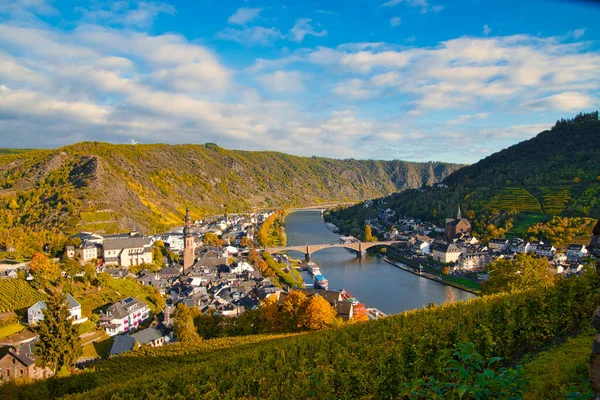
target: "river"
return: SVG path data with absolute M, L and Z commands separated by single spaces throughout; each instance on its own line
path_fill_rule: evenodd
M 359 260 L 354 251 L 342 248 L 331 248 L 318 251 L 310 259 L 319 265 L 322 273 L 328 279 L 330 290 L 345 289 L 368 307 L 376 307 L 388 315 L 426 306 L 432 302 L 440 305 L 453 290 L 456 300 L 466 300 L 474 297 L 473 294 L 420 277 L 395 267 L 385 262 L 381 256 L 369 255 Z M 326 227 L 320 211 L 297 211 L 288 215 L 285 222 L 288 246 L 297 245 L 333 243 L 339 242 L 339 235 L 332 232 Z M 312 279 L 307 272 L 302 272 L 305 282 L 312 283 Z M 290 256 L 297 258 L 303 257 L 302 253 L 290 251 Z

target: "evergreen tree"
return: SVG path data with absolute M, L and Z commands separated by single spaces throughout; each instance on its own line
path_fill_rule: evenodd
M 44 319 L 40 321 L 36 330 L 39 336 L 39 339 L 34 348 L 34 353 L 36 357 L 36 364 L 43 368 L 47 367 L 56 373 L 63 368 L 69 368 L 75 362 L 82 352 L 78 329 L 77 325 L 72 324 L 69 308 L 66 302 L 66 296 L 59 292 L 54 292 L 48 298 L 46 302 L 46 309 L 43 310 Z

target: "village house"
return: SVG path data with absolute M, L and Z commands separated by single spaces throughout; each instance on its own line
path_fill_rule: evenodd
M 164 325 L 160 324 L 155 327 L 150 327 L 139 331 L 130 335 L 134 340 L 141 345 L 148 345 L 152 347 L 159 347 L 163 345 L 170 340 L 170 334 L 168 329 Z
M 470 251 L 463 251 L 460 255 L 458 265 L 459 268 L 464 270 L 483 269 L 491 262 L 492 258 L 486 248 L 477 248 Z
M 514 238 L 511 242 L 510 247 L 511 251 L 515 253 L 529 253 L 530 251 L 530 243 L 521 238 Z
M 27 320 L 29 325 L 35 324 L 40 321 L 44 319 L 43 310 L 47 307 L 45 301 L 39 301 L 27 309 Z M 82 312 L 81 305 L 69 294 L 67 294 L 65 303 L 69 306 L 70 316 L 73 320 L 73 323 L 78 323 L 83 322 L 81 312 Z
M 128 267 L 134 265 L 139 265 L 144 263 L 148 264 L 152 264 L 152 252 L 149 238 L 132 232 L 131 234 L 108 236 L 104 239 L 103 250 L 104 263 L 107 265 L 119 265 L 123 267 Z
M 140 323 L 149 317 L 150 313 L 148 305 L 141 301 L 130 297 L 115 303 L 108 307 L 100 316 L 100 324 L 104 327 L 107 334 L 111 336 L 136 330 Z
M 556 248 L 553 246 L 549 244 L 541 244 L 543 245 L 538 245 L 535 250 L 536 255 L 542 257 L 546 257 L 553 258 L 556 252 Z
M 577 262 L 588 255 L 588 251 L 586 247 L 584 245 L 580 244 L 572 244 L 568 246 L 566 253 L 568 261 L 573 262 Z
M 74 256 L 78 258 L 82 264 L 84 264 L 92 260 L 101 258 L 102 254 L 102 245 L 100 244 L 88 241 L 85 241 L 79 246 L 74 249 Z
M 461 254 L 461 251 L 454 243 L 435 242 L 431 246 L 432 256 L 435 261 L 442 263 L 453 263 L 458 261 Z
M 34 341 L 29 342 L 13 346 L 4 346 L 0 348 L 0 381 L 5 382 L 18 378 L 26 377 L 32 379 L 43 379 L 53 375 L 52 371 L 47 368 L 42 368 L 35 365 L 35 356 L 33 351 Z
M 510 243 L 507 239 L 497 238 L 493 238 L 489 241 L 488 246 L 491 252 L 500 253 L 505 251 L 509 248 L 510 244 Z
M 162 240 L 167 247 L 171 250 L 176 251 L 174 252 L 179 252 L 184 250 L 184 236 L 182 232 L 171 232 L 162 236 Z

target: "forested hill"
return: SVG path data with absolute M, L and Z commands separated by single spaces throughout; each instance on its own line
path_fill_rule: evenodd
M 399 215 L 408 215 L 442 223 L 445 218 L 455 216 L 458 204 L 472 222 L 478 235 L 484 239 L 494 236 L 522 236 L 537 240 L 544 240 L 564 245 L 577 240 L 579 234 L 587 232 L 593 218 L 600 218 L 600 123 L 597 112 L 581 114 L 572 119 L 558 121 L 552 129 L 540 133 L 533 138 L 496 153 L 474 164 L 460 169 L 448 176 L 444 181 L 447 187 L 424 190 L 410 190 L 382 199 L 369 208 L 359 205 L 332 213 L 328 218 L 339 226 L 344 233 L 359 235 L 363 232 L 364 220 L 378 215 L 377 206 L 392 209 Z
M 557 121 L 556 125 L 550 130 L 542 132 L 531 139 L 517 144 L 493 154 L 474 164 L 458 170 L 445 179 L 445 183 L 482 186 L 487 185 L 495 186 L 526 185 L 543 185 L 566 184 L 577 182 L 597 182 L 600 177 L 600 122 L 598 118 L 598 112 L 587 114 L 581 114 L 570 120 Z
M 147 232 L 181 224 L 185 208 L 190 207 L 194 218 L 217 213 L 240 211 L 269 207 L 298 206 L 320 203 L 358 201 L 439 182 L 461 166 L 447 163 L 414 163 L 399 161 L 367 161 L 300 157 L 274 152 L 255 152 L 226 150 L 213 144 L 199 145 L 116 145 L 94 142 L 83 142 L 56 150 L 0 151 L 0 228 L 23 226 L 33 228 L 60 228 L 68 231 L 87 230 L 106 232 L 135 228 Z

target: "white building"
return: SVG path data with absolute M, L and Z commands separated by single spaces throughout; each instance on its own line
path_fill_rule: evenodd
M 130 297 L 111 305 L 101 314 L 100 321 L 107 334 L 111 336 L 136 330 L 140 323 L 149 317 L 150 311 L 148 305 L 141 301 Z
M 506 239 L 496 238 L 492 238 L 489 242 L 488 246 L 491 252 L 503 252 L 509 248 L 510 244 L 510 242 Z
M 185 242 L 183 233 L 167 233 L 162 237 L 162 241 L 167 245 L 168 245 L 169 249 L 178 252 L 184 250 L 184 244 Z
M 89 261 L 100 258 L 102 253 L 102 248 L 100 244 L 92 242 L 86 241 L 79 246 L 75 248 L 74 255 L 79 258 L 81 262 L 85 264 Z
M 517 238 L 513 239 L 510 245 L 511 251 L 515 252 L 516 253 L 528 253 L 530 250 L 530 243 L 520 238 Z
M 587 256 L 588 252 L 587 248 L 583 245 L 579 244 L 572 244 L 570 245 L 569 245 L 566 252 L 567 258 L 569 261 L 576 262 Z
M 556 249 L 554 246 L 547 244 L 537 245 L 535 252 L 536 254 L 537 255 L 541 257 L 554 257 L 555 253 L 556 253 Z
M 123 235 L 117 235 L 105 238 L 103 248 L 104 246 L 103 256 L 105 265 L 119 265 L 123 267 L 129 267 L 133 265 L 139 265 L 144 263 L 148 264 L 152 264 L 152 252 L 149 238 L 134 233 Z
M 434 260 L 441 263 L 453 263 L 458 261 L 461 254 L 461 250 L 453 243 L 445 243 L 435 242 L 431 245 L 432 255 Z
M 44 319 L 43 311 L 48 307 L 44 301 L 39 301 L 27 309 L 29 310 L 27 312 L 28 322 L 29 325 L 34 324 Z M 78 323 L 83 322 L 81 312 L 81 305 L 69 294 L 67 294 L 65 303 L 69 306 L 70 318 L 73 319 L 73 323 Z

